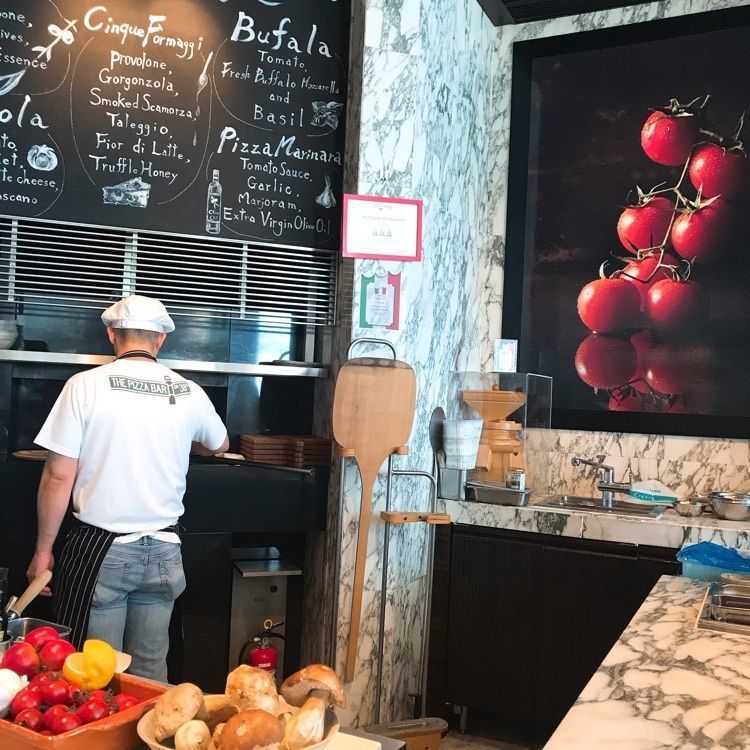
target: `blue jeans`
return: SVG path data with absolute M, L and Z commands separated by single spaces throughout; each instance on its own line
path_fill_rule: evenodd
M 159 541 L 150 537 L 144 537 L 135 542 L 124 544 L 112 544 L 102 564 L 94 591 L 87 637 L 104 640 L 116 649 L 132 655 L 132 662 L 128 671 L 133 674 L 165 682 L 167 678 L 166 656 L 169 644 L 168 628 L 175 600 L 186 587 L 180 544 Z

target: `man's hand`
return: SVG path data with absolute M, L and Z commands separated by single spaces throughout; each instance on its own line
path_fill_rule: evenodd
M 211 449 L 207 447 L 199 442 L 193 441 L 191 445 L 191 452 L 197 455 L 204 456 L 211 456 L 225 452 L 229 449 L 229 440 L 227 436 L 221 446 L 216 449 Z
M 39 552 L 34 555 L 26 573 L 30 584 L 38 575 L 46 570 L 52 570 L 54 566 L 54 558 L 52 552 Z M 49 585 L 40 591 L 40 596 L 51 596 L 52 593 Z

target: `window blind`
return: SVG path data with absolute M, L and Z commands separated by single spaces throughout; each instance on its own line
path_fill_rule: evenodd
M 176 315 L 272 321 L 306 325 L 332 325 L 335 317 L 336 252 L 328 250 L 255 244 L 242 240 L 201 237 L 22 218 L 0 215 L 0 301 L 27 305 L 101 309 L 122 296 L 135 293 L 158 298 Z

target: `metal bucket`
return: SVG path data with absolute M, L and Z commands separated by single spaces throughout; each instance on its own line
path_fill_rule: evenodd
M 45 626 L 49 626 L 55 628 L 62 639 L 68 640 L 71 632 L 72 628 L 41 619 L 32 617 L 17 617 L 9 620 L 7 631 L 9 637 L 0 643 L 0 654 L 4 653 L 14 641 L 22 639 L 31 631 L 38 627 Z

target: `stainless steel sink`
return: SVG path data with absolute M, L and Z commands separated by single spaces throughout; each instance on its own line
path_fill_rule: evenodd
M 541 507 L 553 509 L 563 509 L 584 512 L 592 512 L 612 514 L 618 514 L 643 517 L 659 517 L 665 508 L 661 505 L 656 506 L 616 501 L 613 508 L 604 507 L 601 498 L 582 497 L 569 495 L 557 495 L 532 503 L 533 507 Z

